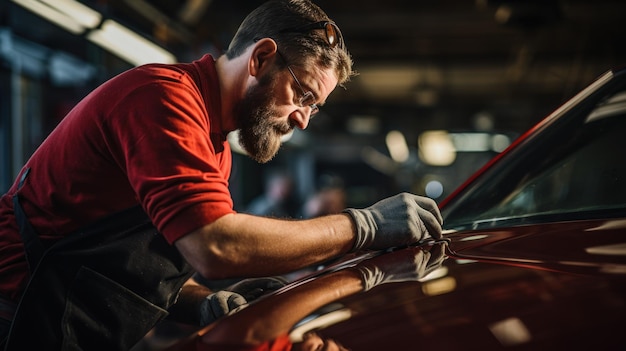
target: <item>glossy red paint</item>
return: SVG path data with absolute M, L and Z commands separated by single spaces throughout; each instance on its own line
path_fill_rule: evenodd
M 529 225 L 478 231 L 468 231 L 449 234 L 451 255 L 457 258 L 479 260 L 487 262 L 576 274 L 603 275 L 610 277 L 626 277 L 626 219 L 610 219 L 608 220 L 594 220 L 563 222 L 535 225 Z

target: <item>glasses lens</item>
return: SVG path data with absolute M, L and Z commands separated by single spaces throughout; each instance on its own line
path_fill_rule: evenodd
M 304 92 L 300 100 L 300 104 L 302 107 L 309 106 L 311 109 L 311 115 L 313 115 L 319 111 L 319 109 L 316 103 L 315 102 L 315 98 L 312 92 L 310 91 L 306 91 L 308 92 Z
M 314 97 L 312 92 L 310 91 L 306 91 L 302 96 L 300 100 L 301 105 L 303 106 L 307 106 L 314 105 L 315 103 L 315 97 Z

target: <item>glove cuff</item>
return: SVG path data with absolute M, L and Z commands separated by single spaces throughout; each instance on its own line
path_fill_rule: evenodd
M 199 307 L 199 316 L 198 321 L 199 319 L 200 326 L 205 326 L 211 323 L 217 319 L 217 317 L 214 312 L 211 305 L 211 299 L 214 298 L 214 294 L 210 294 L 203 299 Z
M 368 291 L 377 286 L 381 284 L 385 279 L 385 275 L 383 271 L 379 268 L 375 266 L 372 267 L 362 266 L 355 267 L 360 274 L 362 279 L 364 288 L 363 291 Z
M 348 208 L 341 211 L 350 215 L 356 227 L 355 240 L 354 245 L 350 252 L 355 252 L 366 248 L 370 246 L 374 240 L 375 234 L 378 228 L 376 223 L 370 212 L 365 209 L 358 209 Z

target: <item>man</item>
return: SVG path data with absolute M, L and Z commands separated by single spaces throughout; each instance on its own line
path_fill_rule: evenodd
M 279 218 L 283 218 L 294 217 L 296 214 L 292 207 L 294 204 L 293 195 L 295 186 L 292 177 L 288 172 L 280 170 L 274 170 L 269 172 L 265 179 L 263 193 L 252 200 L 243 212 L 256 215 L 269 216 Z
M 344 213 L 302 221 L 289 221 L 235 213 L 228 189 L 231 156 L 226 134 L 239 129 L 241 144 L 257 162 L 268 162 L 280 148 L 280 137 L 296 128 L 303 129 L 336 86 L 346 83 L 353 74 L 351 60 L 338 28 L 319 7 L 306 0 L 267 1 L 245 18 L 225 54 L 216 60 L 207 55 L 192 63 L 172 65 L 145 65 L 118 75 L 94 90 L 71 111 L 28 160 L 14 184 L 0 201 L 0 320 L 12 324 L 6 349 L 128 349 L 169 312 L 204 325 L 240 304 L 247 290 L 212 293 L 198 284 L 184 284 L 194 272 L 208 279 L 270 276 L 285 273 L 360 249 L 381 249 L 409 244 L 428 236 L 441 237 L 441 217 L 434 201 L 404 193 L 363 209 L 347 209 Z

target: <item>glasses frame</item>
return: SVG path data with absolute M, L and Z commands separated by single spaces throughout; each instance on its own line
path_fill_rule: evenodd
M 303 33 L 318 29 L 324 29 L 326 42 L 332 48 L 339 46 L 342 50 L 344 47 L 344 43 L 343 36 L 338 26 L 332 21 L 326 20 L 304 25 L 299 27 L 284 29 L 278 33 L 287 33 L 292 32 L 299 33 Z
M 277 50 L 278 55 L 283 61 L 286 65 L 287 68 L 301 92 L 301 95 L 299 99 L 299 106 L 304 107 L 308 106 L 311 110 L 310 115 L 312 116 L 319 112 L 319 108 L 315 102 L 315 95 L 312 91 L 304 89 L 303 85 L 302 85 L 292 69 L 283 55 Z M 310 103 L 309 101 L 314 101 Z

